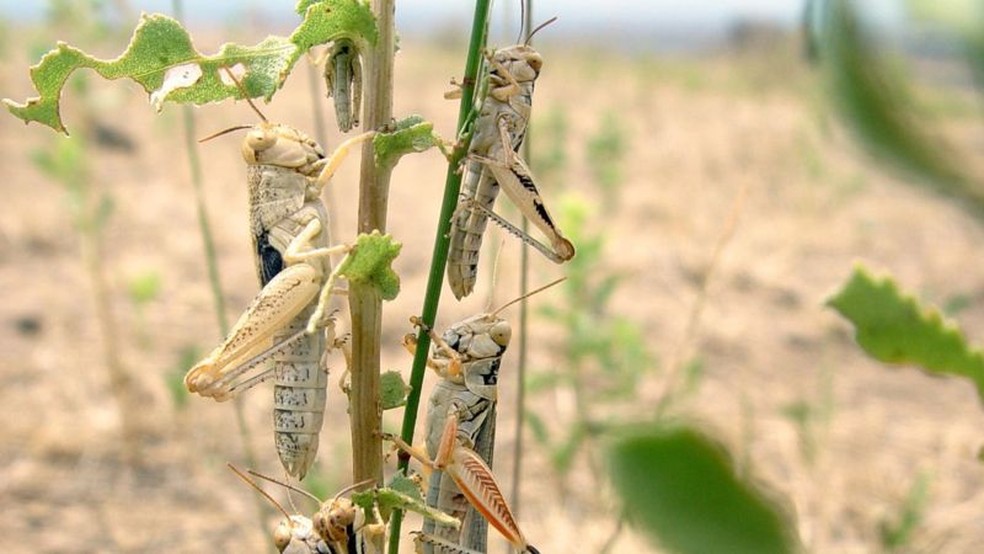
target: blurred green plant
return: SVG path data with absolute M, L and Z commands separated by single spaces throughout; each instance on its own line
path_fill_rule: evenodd
M 832 97 L 837 108 L 862 142 L 885 166 L 910 177 L 909 182 L 928 187 L 935 192 L 954 199 L 979 217 L 984 217 L 984 180 L 970 170 L 967 164 L 942 137 L 938 123 L 931 112 L 919 108 L 910 71 L 905 70 L 902 58 L 897 54 L 889 55 L 865 27 L 856 3 L 851 0 L 827 0 L 824 4 L 822 53 Z M 984 34 L 984 17 L 966 17 L 968 13 L 939 7 L 931 8 L 929 3 L 914 1 L 914 15 L 922 14 L 938 21 L 948 21 L 941 14 L 959 15 L 961 31 L 954 36 L 969 54 L 972 68 L 984 64 L 984 52 L 977 43 Z
M 559 370 L 533 373 L 527 386 L 531 395 L 542 395 L 562 389 L 572 394 L 575 408 L 574 421 L 566 424 L 556 437 L 551 433 L 547 414 L 541 409 L 531 408 L 528 413 L 531 432 L 535 442 L 549 453 L 562 492 L 566 492 L 566 480 L 577 456 L 586 451 L 591 469 L 599 469 L 590 445 L 594 430 L 611 422 L 605 414 L 614 413 L 617 406 L 630 405 L 638 399 L 640 381 L 655 368 L 655 358 L 648 348 L 641 328 L 629 319 L 611 312 L 610 302 L 624 276 L 603 269 L 604 236 L 586 232 L 587 221 L 592 215 L 590 206 L 584 201 L 569 196 L 560 204 L 559 221 L 573 243 L 578 245 L 578 255 L 567 265 L 567 280 L 559 286 L 563 296 L 561 300 L 540 310 L 542 316 L 559 327 L 561 333 L 557 349 L 560 354 Z M 532 406 L 549 404 L 545 401 Z
M 151 337 L 147 331 L 146 316 L 146 306 L 159 296 L 162 285 L 161 274 L 154 270 L 147 270 L 132 276 L 128 279 L 126 286 L 128 297 L 135 310 L 137 323 L 136 332 L 139 342 L 146 347 L 149 343 Z
M 620 188 L 624 181 L 624 162 L 628 148 L 627 133 L 617 112 L 609 111 L 603 115 L 597 131 L 588 138 L 586 146 L 586 157 L 591 175 L 602 194 L 603 202 L 603 215 L 608 216 L 617 208 L 617 202 Z
M 624 512 L 628 522 L 643 531 L 666 551 L 683 554 L 727 553 L 732 554 L 781 554 L 801 551 L 790 515 L 762 491 L 740 478 L 726 449 L 697 429 L 681 425 L 650 424 L 610 431 L 614 438 L 608 450 L 607 470 L 614 487 L 624 501 Z
M 567 112 L 561 105 L 553 105 L 542 119 L 534 118 L 531 124 L 532 129 L 530 135 L 536 137 L 536 149 L 531 148 L 531 166 L 538 178 L 551 185 L 557 185 L 563 178 L 569 161 L 566 149 L 569 139 L 569 117 Z
M 898 507 L 898 512 L 891 519 L 885 518 L 879 526 L 879 537 L 883 548 L 889 552 L 908 552 L 912 551 L 913 536 L 924 521 L 926 508 L 929 498 L 931 479 L 926 473 L 918 473 L 905 497 Z

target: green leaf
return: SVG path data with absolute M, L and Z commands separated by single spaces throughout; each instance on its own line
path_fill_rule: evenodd
M 373 139 L 376 166 L 383 167 L 393 167 L 404 154 L 423 152 L 435 146 L 441 147 L 443 144 L 440 138 L 433 130 L 433 123 L 425 120 L 420 115 L 412 115 L 396 123 L 393 130 L 377 133 Z
M 848 0 L 832 0 L 827 3 L 827 23 L 824 35 L 825 59 L 829 61 L 829 74 L 833 95 L 846 121 L 878 159 L 915 177 L 938 193 L 958 198 L 980 213 L 984 213 L 984 192 L 977 181 L 963 169 L 966 165 L 961 163 L 941 144 L 941 140 L 926 126 L 924 114 L 917 113 L 912 97 L 910 83 L 897 71 L 892 71 L 885 57 L 877 54 L 872 40 L 865 35 L 860 19 Z
M 410 388 L 405 382 L 400 372 L 396 371 L 388 371 L 381 374 L 380 381 L 380 398 L 381 408 L 384 410 L 394 409 L 405 405 Z
M 796 552 L 798 543 L 783 512 L 755 488 L 737 477 L 731 460 L 722 447 L 696 430 L 682 427 L 651 426 L 627 431 L 609 450 L 609 473 L 617 493 L 622 499 L 629 522 L 647 533 L 669 552 L 701 554 L 725 552 L 731 554 L 775 554 Z
M 456 529 L 460 527 L 460 521 L 456 518 L 429 506 L 425 502 L 416 483 L 402 474 L 396 474 L 387 486 L 351 495 L 354 503 L 365 508 L 366 502 L 375 502 L 384 518 L 388 520 L 388 515 L 394 510 L 413 511 L 435 521 L 439 524 L 452 527 Z
M 249 97 L 264 97 L 268 102 L 282 85 L 300 56 L 311 47 L 345 37 L 364 44 L 374 44 L 378 35 L 370 7 L 358 0 L 326 0 L 308 5 L 304 19 L 289 38 L 270 36 L 254 46 L 243 46 L 231 43 L 223 45 L 215 55 L 207 56 L 196 51 L 189 33 L 176 20 L 160 14 L 143 15 L 127 48 L 121 56 L 112 60 L 100 60 L 61 41 L 31 69 L 31 78 L 40 96 L 18 103 L 4 98 L 4 103 L 12 114 L 26 122 L 35 121 L 67 134 L 60 116 L 60 96 L 67 78 L 79 68 L 90 68 L 106 79 L 129 78 L 143 87 L 159 111 L 164 101 L 201 104 L 220 101 L 227 98 L 242 98 L 242 93 L 226 71 L 231 71 L 241 83 Z
M 355 247 L 338 269 L 339 273 L 344 276 L 352 283 L 365 284 L 376 288 L 383 299 L 392 300 L 398 295 L 400 288 L 400 279 L 391 266 L 392 262 L 399 254 L 402 244 L 393 240 L 391 235 L 383 235 L 378 231 L 374 231 L 370 234 L 360 234 L 357 239 Z
M 870 355 L 880 361 L 895 364 L 916 364 L 932 373 L 963 376 L 970 379 L 976 384 L 979 395 L 984 399 L 984 354 L 978 349 L 971 347 L 959 329 L 945 321 L 937 309 L 923 306 L 913 297 L 900 292 L 895 282 L 890 278 L 876 279 L 865 268 L 857 266 L 847 284 L 827 303 L 855 325 L 857 343 Z

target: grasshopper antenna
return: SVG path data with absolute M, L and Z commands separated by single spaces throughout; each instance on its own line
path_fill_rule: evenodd
M 251 475 L 281 486 L 289 490 L 303 495 L 314 501 L 320 505 L 322 502 L 317 496 L 305 490 L 268 476 L 259 473 L 251 469 L 247 469 L 247 472 Z
M 522 300 L 530 297 L 536 294 L 554 286 L 566 280 L 568 277 L 561 277 L 561 278 L 542 286 L 512 300 L 503 305 L 491 313 L 492 316 L 495 316 L 510 306 Z
M 372 478 L 365 480 L 361 482 L 356 483 L 344 488 L 340 491 L 333 497 L 333 501 L 336 501 L 344 495 L 354 491 L 359 488 L 363 486 L 374 482 L 376 480 Z
M 528 29 L 528 24 L 526 10 L 527 4 L 526 0 L 520 0 L 521 16 L 521 24 L 520 28 L 519 35 L 514 43 L 518 44 L 522 38 L 527 33 Z M 526 42 L 528 43 L 528 38 Z
M 243 473 L 231 463 L 227 463 L 227 465 L 236 475 L 271 502 L 285 517 L 286 519 L 290 520 L 291 516 L 283 507 L 280 503 L 275 500 L 272 496 L 261 488 L 258 484 Z
M 243 97 L 252 109 L 259 117 L 263 123 L 270 123 L 266 117 L 252 101 L 248 92 L 242 83 L 232 72 L 227 66 L 224 69 L 229 78 L 233 81 Z
M 524 44 L 529 45 L 531 40 L 535 34 L 544 28 L 556 21 L 559 17 L 554 16 L 538 26 L 531 31 L 527 36 Z
M 240 93 L 255 113 L 256 113 L 263 123 L 269 123 L 268 119 L 259 109 L 252 100 L 242 83 L 227 66 L 223 68 L 227 75 L 235 84 Z M 252 125 L 238 125 L 215 133 L 204 138 L 198 140 L 199 143 L 203 143 L 226 134 L 240 130 L 252 128 Z

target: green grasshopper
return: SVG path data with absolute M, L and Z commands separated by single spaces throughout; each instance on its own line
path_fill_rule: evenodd
M 453 217 L 447 273 L 449 285 L 458 300 L 472 292 L 476 280 L 480 248 L 487 221 L 491 219 L 524 242 L 534 247 L 556 264 L 571 260 L 575 253 L 574 247 L 560 232 L 546 208 L 527 163 L 517 153 L 525 137 L 530 115 L 534 84 L 542 66 L 542 56 L 528 44 L 529 37 L 526 42 L 497 50 L 487 58 L 487 76 L 484 81 L 480 111 L 476 119 L 467 157 L 466 171 L 456 211 Z M 497 214 L 492 209 L 500 187 L 526 218 L 550 240 L 549 246 L 533 238 Z M 536 29 L 530 35 L 551 22 L 551 20 Z
M 254 248 L 256 268 L 262 288 L 243 313 L 223 342 L 185 375 L 187 390 L 222 402 L 266 380 L 274 379 L 274 436 L 278 455 L 288 474 L 302 480 L 316 456 L 326 400 L 328 350 L 342 345 L 335 337 L 333 319 L 324 315 L 337 275 L 332 271 L 329 255 L 346 253 L 352 249 L 347 245 L 329 246 L 327 211 L 319 195 L 351 148 L 373 136 L 370 132 L 343 142 L 328 159 L 319 145 L 299 131 L 286 125 L 269 123 L 259 110 L 249 102 L 261 119 L 261 124 L 237 126 L 208 137 L 203 141 L 237 130 L 248 129 L 241 151 L 247 166 L 250 229 Z

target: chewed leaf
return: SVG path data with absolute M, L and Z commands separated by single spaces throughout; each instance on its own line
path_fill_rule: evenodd
M 377 133 L 373 140 L 376 165 L 382 167 L 393 166 L 404 154 L 423 152 L 435 146 L 442 147 L 442 142 L 439 136 L 433 131 L 433 123 L 427 121 L 418 115 L 412 115 L 396 123 L 393 130 Z
M 188 32 L 175 19 L 159 14 L 143 15 L 126 50 L 116 59 L 104 60 L 93 57 L 61 41 L 31 69 L 31 77 L 39 96 L 20 103 L 5 99 L 4 103 L 12 114 L 26 122 L 35 121 L 67 134 L 60 113 L 60 96 L 65 83 L 73 71 L 88 67 L 107 79 L 128 78 L 138 83 L 150 96 L 151 102 L 158 111 L 165 101 L 201 104 L 220 101 L 227 98 L 240 98 L 244 95 L 227 73 L 231 70 L 250 97 L 263 97 L 268 101 L 283 84 L 297 60 L 311 47 L 344 37 L 374 45 L 377 35 L 374 18 L 369 7 L 361 0 L 325 0 L 308 4 L 304 19 L 290 37 L 270 36 L 254 46 L 224 44 L 215 55 L 207 56 L 197 51 Z
M 857 343 L 871 356 L 881 361 L 896 364 L 915 364 L 932 373 L 961 376 L 971 379 L 977 387 L 979 395 L 984 399 L 984 353 L 970 346 L 959 329 L 944 321 L 938 309 L 920 305 L 916 299 L 900 292 L 895 282 L 889 278 L 875 279 L 865 268 L 858 266 L 845 286 L 827 303 L 855 325 Z
M 361 234 L 357 239 L 355 248 L 338 269 L 339 273 L 344 276 L 352 283 L 365 284 L 372 286 L 377 289 L 383 299 L 392 300 L 398 295 L 400 288 L 400 278 L 393 270 L 391 264 L 398 255 L 402 246 L 399 242 L 394 241 L 391 235 L 383 235 L 376 230 L 369 234 Z

